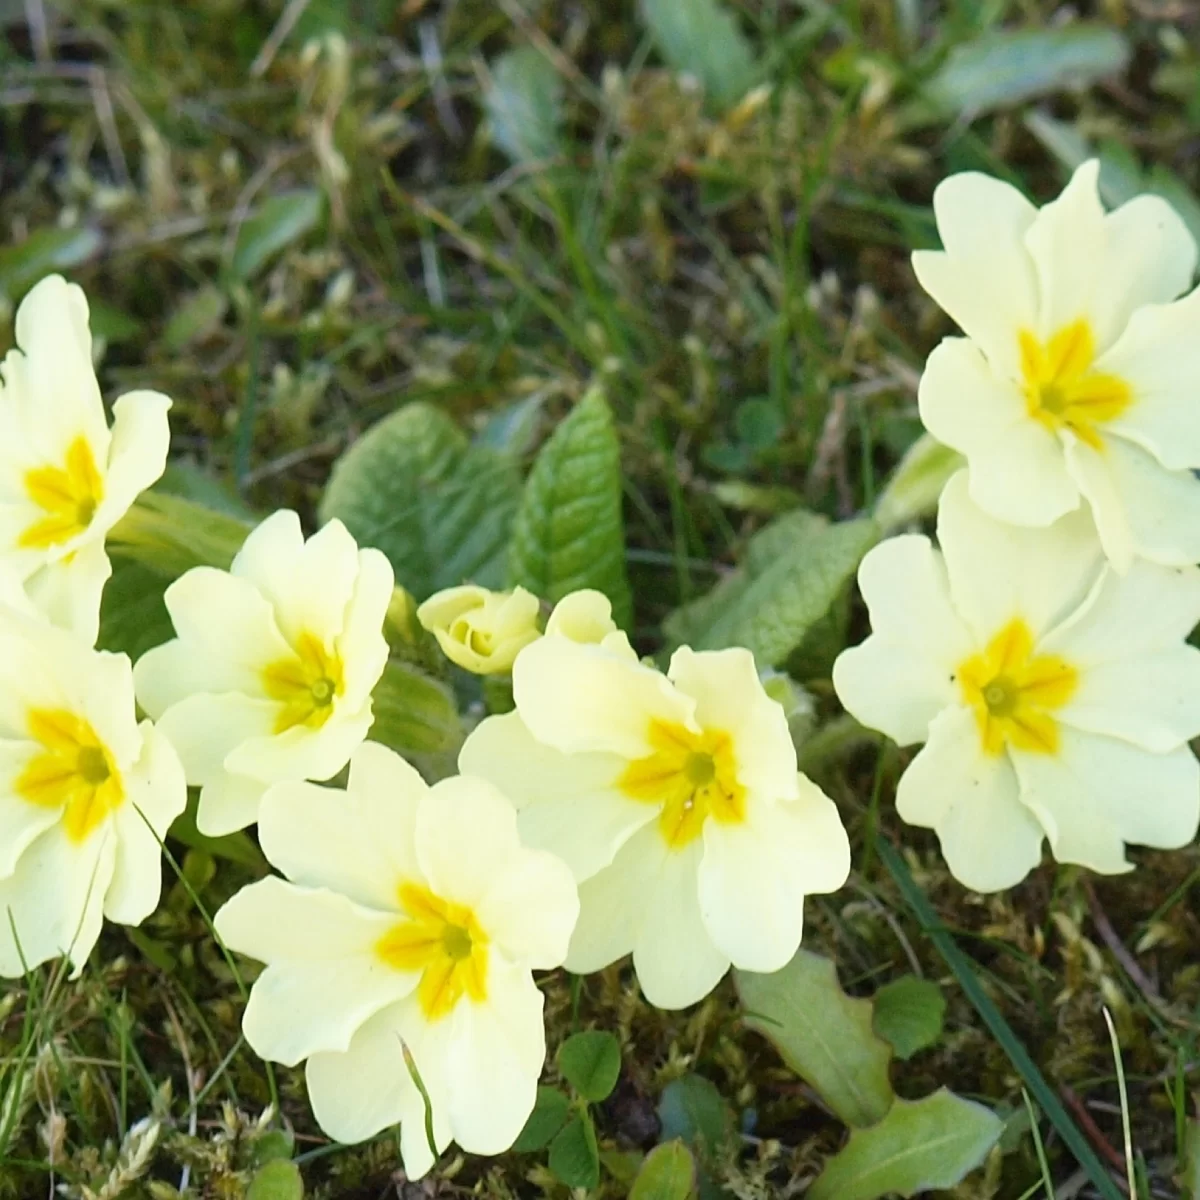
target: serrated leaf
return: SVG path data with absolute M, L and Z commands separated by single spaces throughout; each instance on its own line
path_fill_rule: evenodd
M 806 1194 L 807 1200 L 872 1200 L 894 1194 L 906 1197 L 932 1190 L 952 1188 L 981 1163 L 1001 1134 L 1002 1121 L 985 1106 L 960 1098 L 944 1088 L 916 1102 L 897 1099 L 884 1119 L 872 1128 L 854 1130 L 845 1148 L 831 1159 Z
M 841 989 L 833 962 L 801 948 L 786 967 L 770 975 L 736 971 L 735 980 L 746 1016 L 746 1024 L 773 1042 L 786 1064 L 814 1088 L 833 1112 L 851 1127 L 867 1127 L 881 1121 L 895 1101 L 889 1078 L 890 1047 L 875 1034 L 872 1025 L 872 1006 L 869 1001 L 848 997 Z
M 512 533 L 510 581 L 553 603 L 572 591 L 591 587 L 609 596 L 617 625 L 628 626 L 631 604 L 625 561 L 619 446 L 609 405 L 597 389 L 584 397 L 543 446 L 528 477 Z
M 807 631 L 823 618 L 852 577 L 865 552 L 879 539 L 879 526 L 867 519 L 832 524 L 816 514 L 804 511 L 784 515 L 754 535 L 747 548 L 743 564 L 703 596 L 676 610 L 664 621 L 664 628 L 673 644 L 687 644 L 696 649 L 719 649 L 742 645 L 752 651 L 760 667 L 780 665 L 803 640 Z
M 554 1087 L 538 1086 L 534 1108 L 512 1147 L 515 1152 L 526 1153 L 543 1149 L 565 1125 L 570 1112 L 570 1104 L 568 1098 Z
M 552 63 L 533 46 L 520 46 L 501 55 L 491 66 L 490 80 L 484 89 L 483 100 L 490 122 L 491 137 L 496 146 L 516 162 L 523 163 L 554 158 L 561 153 L 559 132 L 562 124 L 563 84 L 558 72 Z
M 294 1162 L 277 1158 L 261 1167 L 251 1180 L 246 1190 L 246 1200 L 302 1200 L 304 1193 L 304 1186 L 300 1171 Z
M 367 737 L 403 754 L 432 754 L 456 748 L 462 739 L 462 728 L 453 694 L 446 686 L 428 676 L 411 664 L 390 660 L 372 695 L 374 720 Z
M 701 83 L 712 106 L 720 112 L 733 107 L 757 82 L 759 71 L 751 45 L 733 16 L 718 0 L 641 0 L 641 11 L 646 24 L 663 59 L 675 70 L 692 75 Z
M 599 1030 L 589 1030 L 571 1035 L 560 1046 L 557 1057 L 558 1066 L 565 1079 L 580 1096 L 592 1103 L 599 1103 L 610 1095 L 618 1080 L 621 1064 L 620 1043 L 613 1034 Z
M 942 1034 L 946 1003 L 943 993 L 935 983 L 907 974 L 877 989 L 873 999 L 875 1032 L 892 1046 L 897 1059 L 906 1060 L 921 1050 L 936 1044 Z
M 440 589 L 470 581 L 489 588 L 502 586 L 510 528 L 521 492 L 516 466 L 505 456 L 483 447 L 473 447 L 446 413 L 423 403 L 411 403 L 376 424 L 345 453 L 334 468 L 320 508 L 322 520 L 340 518 L 360 544 L 380 548 L 392 562 L 398 582 L 421 601 Z
M 629 1193 L 629 1200 L 689 1200 L 697 1195 L 697 1187 L 695 1163 L 687 1147 L 681 1141 L 675 1140 L 661 1145 L 652 1150 L 645 1160 Z
M 324 197 L 318 189 L 302 189 L 277 194 L 264 201 L 252 215 L 248 217 L 238 230 L 231 262 L 231 270 L 238 279 L 250 279 L 277 254 L 303 237 L 321 222 L 324 212 Z
M 576 1114 L 551 1142 L 548 1160 L 549 1169 L 562 1182 L 570 1187 L 591 1189 L 597 1187 L 599 1180 L 599 1153 L 595 1132 L 590 1119 L 586 1114 Z
M 172 579 L 134 561 L 114 556 L 112 575 L 105 587 L 101 603 L 98 649 L 128 654 L 134 662 L 148 650 L 173 638 L 175 632 L 163 600 L 164 592 Z
M 1130 44 L 1118 31 L 1104 25 L 1080 23 L 1056 29 L 1032 29 L 990 33 L 955 47 L 924 89 L 924 98 L 942 115 L 972 117 L 1069 88 L 1083 87 L 1123 71 L 1130 58 Z
M 0 292 L 14 299 L 23 293 L 44 276 L 55 271 L 65 271 L 87 262 L 99 252 L 103 240 L 99 232 L 89 227 L 66 228 L 37 228 L 19 243 L 0 248 Z

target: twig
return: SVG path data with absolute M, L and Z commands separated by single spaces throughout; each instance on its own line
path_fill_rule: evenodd
M 1136 959 L 1123 942 L 1112 925 L 1090 881 L 1085 879 L 1081 883 L 1088 902 L 1092 922 L 1100 938 L 1131 980 L 1160 1015 L 1170 1020 L 1175 1020 L 1169 1012 L 1168 1005 Z
M 1121 1154 L 1108 1140 L 1095 1121 L 1087 1107 L 1076 1093 L 1068 1086 L 1064 1084 L 1060 1089 L 1063 1101 L 1075 1116 L 1081 1128 L 1097 1151 L 1101 1154 L 1114 1169 L 1124 1175 L 1126 1168 L 1125 1160 Z M 1128 1190 L 1123 1180 L 1112 1180 L 1123 1192 Z
M 259 77 L 264 74 L 271 64 L 282 45 L 309 6 L 310 0 L 290 0 L 249 68 L 251 77 Z

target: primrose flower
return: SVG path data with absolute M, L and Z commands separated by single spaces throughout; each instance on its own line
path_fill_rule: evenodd
M 214 837 L 254 823 L 263 792 L 274 782 L 329 779 L 344 767 L 372 723 L 371 694 L 389 655 L 382 624 L 392 595 L 393 573 L 383 553 L 359 547 L 341 523 L 335 519 L 306 541 L 295 513 L 279 510 L 250 533 L 228 572 L 206 567 L 191 569 L 168 587 L 164 598 L 178 637 L 144 654 L 134 668 L 138 699 L 176 746 L 190 783 L 201 786 L 197 819 L 199 830 Z
M 95 651 L 32 612 L 23 596 L 4 595 L 0 611 L 0 832 L 0 976 L 13 977 L 58 955 L 68 955 L 77 976 L 100 935 L 103 919 L 136 926 L 156 908 L 161 890 L 161 839 L 186 802 L 185 776 L 170 742 L 148 721 L 137 724 L 131 666 L 127 656 Z
M 0 368 L 0 560 L 20 577 L 31 599 L 53 623 L 72 630 L 92 645 L 97 637 L 101 592 L 112 570 L 104 546 L 106 535 L 142 491 L 162 476 L 170 441 L 167 414 L 171 400 L 155 391 L 132 391 L 119 398 L 113 406 L 114 421 L 110 430 L 92 361 L 88 305 L 82 290 L 56 275 L 45 278 L 30 291 L 17 310 L 15 331 L 18 348 L 9 352 Z
M 566 594 L 554 607 L 547 621 L 545 632 L 547 636 L 561 636 L 581 644 L 603 644 L 614 636 L 621 645 L 628 647 L 627 638 L 618 628 L 612 618 L 612 603 L 605 594 L 593 589 L 582 589 Z
M 537 624 L 540 604 L 537 597 L 519 586 L 510 592 L 494 592 L 472 584 L 442 590 L 424 601 L 417 610 L 417 617 L 422 626 L 434 634 L 444 654 L 457 665 L 476 674 L 487 675 L 508 672 L 521 649 L 540 636 Z
M 1179 215 L 1161 198 L 1144 194 L 1106 215 L 1098 194 L 1099 164 L 1093 160 L 1082 165 L 1058 199 L 1039 210 L 1008 184 L 973 172 L 952 176 L 935 189 L 934 208 L 945 251 L 913 254 L 917 279 L 968 335 L 944 340 L 929 358 L 919 389 L 920 416 L 933 436 L 967 456 L 972 499 L 992 517 L 1012 524 L 1045 527 L 1087 501 L 1106 556 L 1122 572 L 1136 556 L 1174 567 L 1200 561 L 1200 484 L 1190 469 L 1200 467 L 1200 411 L 1195 402 L 1195 380 L 1200 373 L 1200 289 L 1176 300 L 1192 283 L 1198 248 Z
M 898 783 L 897 810 L 905 822 L 935 829 L 951 872 L 962 882 L 981 893 L 1014 886 L 1037 864 L 1046 838 L 1056 859 L 1108 873 L 1128 871 L 1124 843 L 1176 849 L 1194 838 L 1200 818 L 1200 769 L 1186 742 L 1200 733 L 1200 652 L 1183 642 L 1200 617 L 1200 571 L 1138 562 L 1123 576 L 1104 563 L 1084 513 L 1070 514 L 1044 530 L 1006 526 L 985 515 L 969 498 L 965 472 L 958 473 L 943 492 L 938 517 L 939 552 L 922 536 L 895 537 L 875 547 L 862 562 L 858 580 L 872 620 L 873 635 L 838 657 L 833 674 L 837 694 L 854 717 L 905 745 L 926 742 Z
M 498 1154 L 512 1145 L 532 1110 L 544 1057 L 543 998 L 530 972 L 560 965 L 579 909 L 575 886 L 567 867 L 551 855 L 521 847 L 512 804 L 484 780 L 456 776 L 428 787 L 413 768 L 383 746 L 366 742 L 352 757 L 347 791 L 300 783 L 275 785 L 263 800 L 258 833 L 266 856 L 289 877 L 260 880 L 235 895 L 216 915 L 216 929 L 227 945 L 268 965 L 253 987 L 243 1021 L 246 1038 L 260 1056 L 292 1066 L 307 1058 L 306 1079 L 315 1117 L 326 1133 L 342 1142 L 358 1142 L 399 1121 L 405 1173 L 418 1179 L 434 1164 L 426 1133 L 424 1104 L 404 1059 L 407 1050 L 430 1097 L 434 1138 L 439 1153 L 453 1140 L 472 1154 Z
M 515 712 L 486 719 L 469 737 L 459 757 L 460 770 L 491 779 L 518 804 L 522 839 L 561 856 L 580 882 L 581 912 L 565 965 L 574 972 L 593 972 L 631 952 L 645 998 L 660 1008 L 681 1008 L 709 993 L 732 964 L 751 971 L 772 972 L 787 964 L 801 941 L 804 895 L 837 890 L 849 871 L 849 845 L 834 804 L 799 772 L 783 709 L 766 695 L 748 650 L 675 651 L 668 676 L 639 662 L 622 635 L 610 635 L 602 645 L 579 644 L 564 636 L 547 636 L 523 651 L 513 669 Z

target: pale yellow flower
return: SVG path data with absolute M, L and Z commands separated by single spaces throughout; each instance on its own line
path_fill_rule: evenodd
M 487 675 L 508 672 L 522 649 L 540 636 L 537 620 L 540 608 L 538 598 L 519 586 L 510 592 L 494 592 L 472 584 L 442 590 L 424 601 L 417 610 L 417 617 L 423 627 L 434 634 L 444 654 L 457 665 L 476 674 Z
M 1106 873 L 1126 872 L 1125 843 L 1175 849 L 1193 840 L 1200 820 L 1200 770 L 1187 742 L 1200 734 L 1200 652 L 1184 640 L 1200 618 L 1200 571 L 1137 562 L 1122 576 L 1104 561 L 1085 514 L 1069 514 L 1045 529 L 1024 529 L 995 522 L 970 500 L 965 471 L 951 480 L 941 497 L 937 551 L 924 536 L 902 536 L 881 543 L 864 558 L 858 579 L 871 616 L 873 635 L 837 658 L 833 678 L 839 697 L 853 716 L 904 744 L 927 743 L 900 778 L 897 811 L 909 823 L 936 829 L 949 868 L 960 881 L 981 892 L 1014 886 L 1037 864 L 1047 839 L 1055 858 Z
M 399 1121 L 402 1158 L 408 1178 L 420 1178 L 434 1163 L 426 1136 L 424 1104 L 404 1059 L 407 1047 L 430 1097 L 434 1138 L 439 1152 L 453 1140 L 473 1154 L 498 1154 L 511 1146 L 532 1110 L 545 1054 L 543 999 L 530 972 L 560 965 L 579 909 L 575 886 L 567 867 L 551 855 L 522 847 L 512 804 L 484 780 L 458 776 L 428 787 L 414 769 L 388 749 L 368 742 L 353 754 L 347 791 L 302 784 L 275 785 L 263 800 L 258 831 L 265 854 L 289 879 L 269 878 L 243 889 L 216 914 L 216 929 L 228 946 L 268 964 L 252 989 L 244 1020 L 245 1037 L 260 1056 L 292 1066 L 307 1058 L 306 1078 L 315 1116 L 327 1134 L 342 1142 L 358 1142 Z
M 110 430 L 93 365 L 87 301 L 81 289 L 54 275 L 41 280 L 23 300 L 16 315 L 16 348 L 0 364 L 0 561 L 19 576 L 35 605 L 55 624 L 72 630 L 92 645 L 98 632 L 100 596 L 112 569 L 105 551 L 105 536 L 141 492 L 162 476 L 169 446 L 168 397 L 152 391 L 130 391 L 115 402 Z
M 344 767 L 373 722 L 371 695 L 389 656 L 382 624 L 392 597 L 393 575 L 386 557 L 375 549 L 360 549 L 341 523 L 335 519 L 306 541 L 295 513 L 280 510 L 251 532 L 228 572 L 206 567 L 190 570 L 168 588 L 164 597 L 178 637 L 144 654 L 135 667 L 138 699 L 177 747 L 190 783 L 201 787 L 197 823 L 202 832 L 217 836 L 255 822 L 261 796 L 274 781 L 329 779 Z

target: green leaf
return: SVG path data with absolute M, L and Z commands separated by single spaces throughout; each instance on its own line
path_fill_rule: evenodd
M 702 84 L 706 96 L 714 108 L 722 112 L 736 105 L 758 80 L 759 70 L 750 44 L 734 17 L 718 0 L 641 0 L 641 12 L 661 57 L 675 70 L 694 76 Z
M 822 619 L 846 586 L 866 551 L 878 540 L 880 530 L 869 518 L 832 524 L 816 514 L 802 511 L 784 515 L 757 533 L 747 547 L 744 562 L 705 595 L 673 612 L 663 624 L 672 643 L 689 645 L 696 649 L 718 649 L 741 645 L 752 650 L 760 667 L 780 665 L 803 640 L 809 629 Z
M 690 1074 L 668 1083 L 664 1089 L 657 1109 L 663 1140 L 680 1138 L 691 1148 L 696 1149 L 702 1159 L 711 1160 L 728 1147 L 734 1135 L 735 1121 L 731 1107 L 711 1081 L 699 1075 Z
M 263 1165 L 254 1176 L 246 1190 L 246 1200 L 302 1200 L 304 1193 L 303 1180 L 299 1169 L 294 1162 L 277 1158 Z
M 875 505 L 875 519 L 882 531 L 889 532 L 934 513 L 945 483 L 966 463 L 962 455 L 925 433 L 914 442 L 896 467 Z
M 570 1103 L 567 1097 L 555 1088 L 539 1086 L 534 1107 L 524 1127 L 511 1148 L 515 1151 L 524 1153 L 542 1150 L 565 1125 L 570 1112 Z
M 210 510 L 232 516 L 241 521 L 250 522 L 258 520 L 258 515 L 246 505 L 233 489 L 224 481 L 193 462 L 185 460 L 177 460 L 168 463 L 162 476 L 155 486 L 155 491 L 189 500 Z
M 774 1043 L 787 1065 L 814 1088 L 833 1112 L 853 1127 L 871 1126 L 882 1120 L 895 1100 L 889 1078 L 890 1047 L 873 1032 L 871 1002 L 849 997 L 841 990 L 833 962 L 801 948 L 784 969 L 768 975 L 737 971 L 734 975 L 748 1025 Z
M 1200 244 L 1200 198 L 1168 167 L 1157 162 L 1151 167 L 1146 182 L 1147 190 L 1167 200 L 1177 212 L 1198 244 Z
M 517 459 L 521 458 L 532 450 L 547 396 L 547 389 L 542 389 L 507 406 L 494 410 L 476 436 L 475 444 L 497 450 Z
M 261 1166 L 276 1160 L 290 1160 L 295 1150 L 295 1137 L 290 1131 L 283 1129 L 273 1129 L 266 1132 L 251 1143 L 250 1156 L 252 1165 Z
M 490 122 L 491 138 L 495 145 L 516 162 L 523 163 L 554 158 L 561 154 L 560 133 L 562 122 L 563 85 L 557 69 L 536 47 L 526 45 L 506 52 L 492 64 L 489 82 L 484 89 L 483 100 Z
M 239 228 L 231 263 L 232 272 L 238 279 L 247 280 L 259 272 L 275 255 L 302 238 L 319 224 L 324 215 L 324 197 L 318 189 L 304 189 L 276 194 L 267 199 Z
M 1140 165 L 1125 148 L 1113 143 L 1096 148 L 1081 132 L 1075 124 L 1058 120 L 1036 110 L 1025 115 L 1024 124 L 1067 171 L 1072 172 L 1086 160 L 1097 156 L 1100 162 L 1099 189 L 1102 199 L 1111 207 L 1120 206 L 1145 189 Z
M 462 728 L 453 694 L 449 689 L 410 664 L 391 659 L 372 695 L 374 718 L 368 737 L 404 755 L 437 753 L 456 748 L 462 740 Z
M 14 299 L 24 293 L 44 276 L 57 271 L 65 271 L 87 262 L 98 253 L 103 240 L 99 232 L 87 226 L 67 229 L 51 227 L 35 230 L 17 244 L 0 248 L 0 292 Z
M 614 1035 L 605 1031 L 587 1030 L 568 1037 L 559 1048 L 557 1062 L 563 1076 L 579 1095 L 590 1102 L 597 1103 L 606 1099 L 614 1089 L 620 1073 L 621 1063 L 620 1043 Z
M 469 580 L 487 588 L 502 586 L 510 528 L 520 495 L 520 482 L 515 465 L 504 455 L 482 447 L 471 447 L 463 433 L 444 412 L 423 403 L 411 403 L 376 424 L 344 454 L 335 466 L 320 508 L 322 520 L 340 518 L 361 544 L 378 547 L 391 559 L 398 581 L 420 601 L 437 591 Z
M 569 1187 L 591 1189 L 597 1187 L 599 1180 L 599 1154 L 594 1127 L 589 1116 L 585 1113 L 575 1115 L 551 1142 L 548 1160 L 549 1169 L 558 1179 Z
M 148 650 L 173 638 L 175 632 L 162 597 L 171 579 L 132 560 L 113 557 L 113 575 L 105 586 L 101 603 L 98 649 L 126 653 L 135 661 Z
M 897 1193 L 904 1197 L 932 1190 L 952 1188 L 981 1163 L 1000 1135 L 1003 1122 L 992 1112 L 981 1105 L 962 1099 L 944 1088 L 916 1102 L 897 1099 L 885 1118 L 872 1128 L 854 1130 L 845 1148 L 832 1158 L 806 1194 L 806 1200 L 870 1200 Z
M 619 446 L 610 408 L 599 389 L 593 389 L 584 397 L 543 446 L 528 477 L 513 530 L 510 560 L 510 581 L 553 603 L 574 590 L 593 587 L 610 597 L 616 624 L 627 627 L 632 606 L 625 564 Z
M 629 1200 L 689 1200 L 697 1194 L 697 1187 L 695 1163 L 688 1149 L 681 1141 L 675 1140 L 656 1147 L 646 1158 L 629 1193 Z
M 201 341 L 211 336 L 222 323 L 228 308 L 228 299 L 225 293 L 213 284 L 209 283 L 186 295 L 176 307 L 162 334 L 163 345 L 170 352 L 178 352 L 194 342 Z
M 873 999 L 875 1032 L 892 1045 L 896 1058 L 907 1060 L 921 1050 L 936 1044 L 942 1034 L 946 1003 L 943 993 L 935 983 L 907 974 L 877 989 Z
M 1033 98 L 1072 88 L 1085 87 L 1096 81 L 1123 71 L 1131 55 L 1129 43 L 1118 31 L 1103 25 L 1079 22 L 1059 29 L 1032 29 L 990 33 L 955 47 L 924 89 L 924 97 L 939 115 L 973 118 L 985 112 L 1015 106 Z
M 143 493 L 109 533 L 108 546 L 110 553 L 132 559 L 161 574 L 175 578 L 194 566 L 205 565 L 227 570 L 251 529 L 249 521 L 168 492 L 155 490 Z

